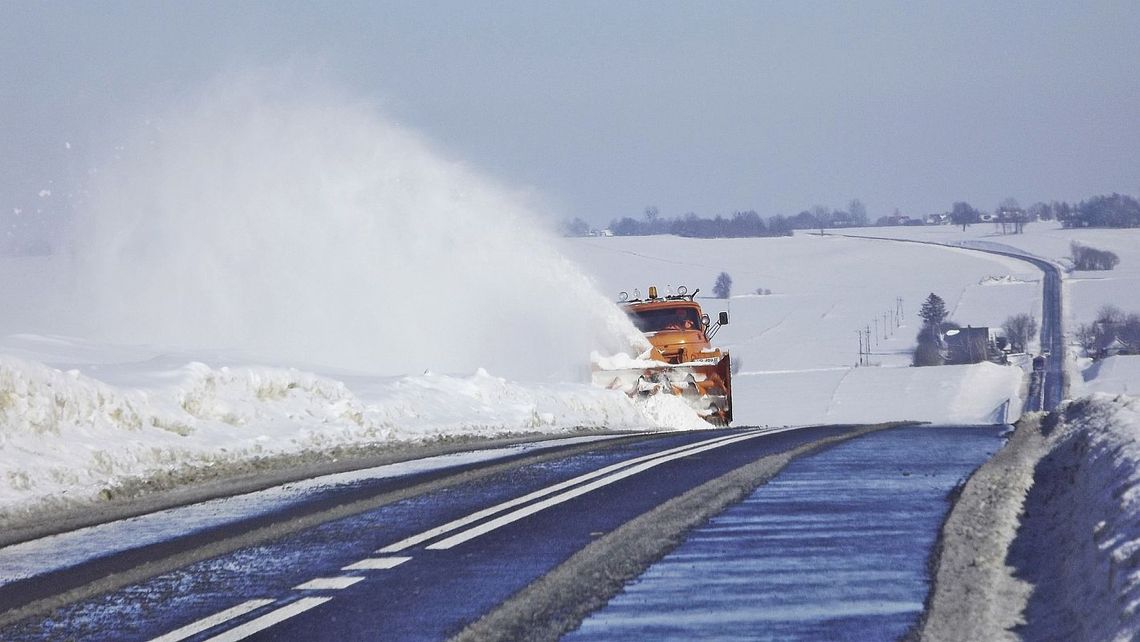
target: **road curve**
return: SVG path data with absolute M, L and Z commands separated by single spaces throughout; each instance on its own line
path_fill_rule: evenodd
M 1065 365 L 1066 355 L 1063 326 L 1063 292 L 1060 268 L 1055 263 L 1009 246 L 986 242 L 964 242 L 952 244 L 909 239 L 832 233 L 831 235 L 850 238 L 908 243 L 969 250 L 1002 256 L 1028 262 L 1043 272 L 1042 322 L 1040 328 L 1040 345 L 1046 358 L 1043 370 L 1031 372 L 1030 391 L 1024 411 L 1030 412 L 1055 410 L 1066 395 L 1068 386 Z

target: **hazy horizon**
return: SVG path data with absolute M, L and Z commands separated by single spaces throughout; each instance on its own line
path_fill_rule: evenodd
M 281 70 L 297 93 L 337 90 L 425 137 L 443 155 L 528 196 L 551 219 L 579 217 L 598 225 L 657 206 L 662 216 L 731 214 L 735 210 L 791 215 L 817 204 L 842 209 L 853 197 L 863 201 L 872 220 L 895 210 L 918 215 L 947 210 L 958 199 L 988 210 L 1008 196 L 1022 201 L 1077 200 L 1108 192 L 1140 194 L 1140 38 L 1140 5 L 1128 2 L 1062 3 L 858 3 L 482 3 L 141 3 L 58 4 L 8 3 L 0 30 L 0 136 L 0 221 L 11 236 L 55 224 L 58 212 L 79 199 L 85 178 L 106 166 L 131 134 L 220 75 L 251 69 Z

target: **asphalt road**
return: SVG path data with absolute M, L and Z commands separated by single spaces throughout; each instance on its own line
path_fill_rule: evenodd
M 0 640 L 309 640 L 342 639 L 441 640 L 463 633 L 467 639 L 515 639 L 559 635 L 640 575 L 661 575 L 651 563 L 681 543 L 666 560 L 665 600 L 656 595 L 649 610 L 635 600 L 632 620 L 628 599 L 641 579 L 597 616 L 586 620 L 579 634 L 591 639 L 708 636 L 828 639 L 858 630 L 874 637 L 904 631 L 916 620 L 928 588 L 926 565 L 952 489 L 999 446 L 1001 427 L 965 428 L 828 426 L 775 430 L 733 429 L 627 437 L 572 445 L 404 475 L 368 477 L 320 487 L 287 501 L 276 500 L 245 517 L 101 554 L 0 586 Z M 744 622 L 732 635 L 722 626 Z M 545 582 L 546 596 L 530 597 Z M 693 565 L 692 546 L 704 564 Z
M 588 545 L 658 505 L 747 464 L 827 438 L 853 434 L 853 427 L 815 427 L 786 431 L 714 430 L 614 440 L 499 461 L 461 466 L 413 475 L 361 480 L 325 488 L 256 516 L 84 561 L 0 586 L 0 609 L 6 614 L 0 640 L 58 639 L 95 640 L 360 639 L 438 640 L 454 634 Z M 117 586 L 115 579 L 133 575 L 141 579 Z M 318 522 L 300 529 L 288 529 L 291 523 Z M 338 507 L 364 507 L 344 516 Z
M 796 459 L 772 480 L 754 490 L 747 498 L 690 532 L 683 543 L 651 567 L 565 638 L 569 642 L 663 639 L 678 640 L 898 640 L 917 624 L 930 588 L 928 560 L 949 507 L 951 491 L 1004 443 L 1002 426 L 952 427 L 913 426 L 872 433 Z

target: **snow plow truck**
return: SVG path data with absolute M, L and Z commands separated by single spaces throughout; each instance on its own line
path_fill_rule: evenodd
M 712 323 L 695 299 L 699 289 L 691 292 L 681 285 L 676 292 L 659 297 L 657 287 L 649 287 L 647 296 L 643 299 L 639 290 L 635 290 L 632 299 L 628 292 L 621 292 L 618 301 L 634 323 L 646 336 L 652 348 L 632 362 L 615 364 L 611 367 L 595 364 L 592 377 L 595 384 L 612 389 L 620 389 L 631 396 L 661 394 L 671 394 L 681 396 L 706 420 L 716 425 L 726 426 L 732 421 L 731 370 L 729 353 L 711 345 L 711 340 L 720 328 L 729 322 L 727 312 L 721 312 L 716 323 Z

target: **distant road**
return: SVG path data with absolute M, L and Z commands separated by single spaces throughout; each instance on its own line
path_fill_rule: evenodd
M 961 247 L 1001 255 L 1026 261 L 1041 269 L 1044 274 L 1043 285 L 1043 304 L 1040 334 L 1040 342 L 1045 358 L 1045 366 L 1039 387 L 1041 392 L 1030 397 L 1027 411 L 1052 411 L 1064 400 L 1066 388 L 1064 361 L 1066 357 L 1062 320 L 1063 316 L 1063 295 L 1061 274 L 1058 266 L 1046 260 L 1018 252 L 1015 248 L 1010 251 L 965 246 Z
M 1063 293 L 1060 269 L 1056 264 L 1013 247 L 991 242 L 966 242 L 951 244 L 928 241 L 859 235 L 830 233 L 834 235 L 853 238 L 921 244 L 972 250 L 1021 260 L 1032 264 L 1044 273 L 1040 333 L 1040 344 L 1046 357 L 1043 371 L 1031 373 L 1030 394 L 1025 407 L 1026 412 L 1041 411 L 1053 411 L 1064 399 L 1067 388 L 1064 362 L 1067 355 L 1065 348 L 1063 326 Z

